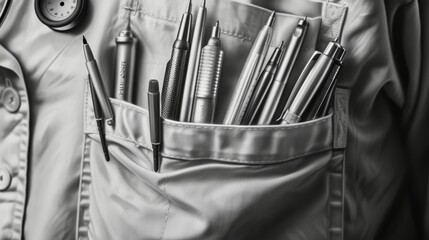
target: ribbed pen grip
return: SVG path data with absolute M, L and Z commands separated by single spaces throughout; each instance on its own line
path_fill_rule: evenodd
M 201 56 L 196 93 L 196 97 L 211 98 L 216 98 L 217 94 L 220 75 L 223 56 L 223 52 L 218 48 L 214 48 L 209 46 L 204 48 L 203 48 Z
M 184 76 L 185 78 L 186 70 L 187 50 L 173 48 L 172 53 L 171 59 L 167 65 L 165 77 L 163 85 L 162 98 L 162 116 L 166 118 L 174 120 L 178 120 L 180 112 L 181 103 L 183 92 Z

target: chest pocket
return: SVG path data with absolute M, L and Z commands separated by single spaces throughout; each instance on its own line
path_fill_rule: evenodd
M 159 50 L 159 41 L 167 36 L 170 40 L 174 39 L 176 29 L 169 26 L 177 19 L 149 12 L 143 2 L 137 1 L 123 7 L 130 8 L 130 21 L 139 39 L 147 39 L 141 46 L 144 55 L 138 75 L 142 80 L 138 88 L 141 98 L 136 98 L 137 105 L 111 99 L 115 116 L 115 126 L 106 129 L 111 161 L 105 162 L 94 119 L 89 90 L 86 95 L 84 140 L 77 239 L 331 239 L 342 239 L 343 212 L 344 150 L 346 145 L 348 90 L 336 89 L 333 111 L 328 116 L 308 122 L 283 126 L 230 126 L 211 124 L 183 123 L 164 119 L 162 123 L 163 129 L 163 140 L 161 173 L 153 172 L 148 115 L 145 109 L 146 88 L 149 78 L 162 79 L 164 68 L 169 56 L 169 50 Z M 222 37 L 225 54 L 225 66 L 231 63 L 223 73 L 222 80 L 233 84 L 241 69 L 235 69 L 246 59 L 235 59 L 251 48 L 253 25 L 250 21 L 249 35 L 239 35 L 240 31 L 246 32 L 246 26 L 238 12 L 252 13 L 258 23 L 254 26 L 255 30 L 263 25 L 265 18 L 257 18 L 268 10 L 247 4 L 233 2 L 229 6 L 233 9 L 229 12 L 222 7 L 226 4 L 222 0 L 212 15 L 227 23 Z M 309 18 L 315 27 L 311 28 L 304 49 L 299 61 L 303 65 L 315 49 L 320 45 L 339 36 L 345 11 L 344 6 L 330 3 L 321 3 L 322 15 Z M 281 14 L 277 20 L 273 42 L 287 38 L 301 15 Z M 164 31 L 157 36 L 148 37 L 143 32 L 156 27 Z M 226 103 L 232 91 L 218 90 Z M 335 14 L 328 14 L 330 8 Z M 140 29 L 135 26 L 145 25 Z

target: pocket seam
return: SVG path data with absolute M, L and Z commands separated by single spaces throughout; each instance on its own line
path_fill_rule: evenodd
M 178 127 L 188 128 L 201 129 L 212 129 L 242 131 L 274 131 L 286 129 L 295 129 L 307 127 L 314 125 L 320 124 L 330 120 L 332 118 L 332 114 L 309 122 L 298 123 L 296 126 L 290 125 L 283 125 L 285 126 L 277 125 L 270 125 L 270 127 L 246 127 L 242 125 L 238 125 L 234 127 L 228 126 L 217 125 L 213 126 L 198 126 L 190 125 L 179 123 L 167 122 L 172 120 L 166 119 L 169 121 L 163 121 L 163 124 Z M 140 114 L 147 115 L 147 111 L 143 111 L 135 107 L 128 106 L 117 101 L 111 101 L 111 103 L 138 113 Z M 194 123 L 188 123 L 191 124 L 196 124 Z
M 219 161 L 232 162 L 254 164 L 270 164 L 284 162 L 302 157 L 322 152 L 333 149 L 331 148 L 333 147 L 329 146 L 302 153 L 296 154 L 291 156 L 284 159 L 276 160 L 268 160 L 254 161 L 236 160 L 238 159 L 222 158 L 213 156 L 201 157 L 196 157 L 194 158 L 168 154 L 162 153 L 161 156 L 180 160 L 215 160 Z
M 236 127 L 224 127 L 219 125 L 213 126 L 196 126 L 183 124 L 179 123 L 175 123 L 164 121 L 164 125 L 168 125 L 178 127 L 184 128 L 205 129 L 212 129 L 240 131 L 276 131 L 286 129 L 290 130 L 291 129 L 295 129 L 307 127 L 323 123 L 327 121 L 331 118 L 332 114 L 319 119 L 317 119 L 313 122 L 301 123 L 295 126 L 287 125 L 283 126 L 279 125 L 271 125 L 271 127 L 244 127 L 240 125 Z

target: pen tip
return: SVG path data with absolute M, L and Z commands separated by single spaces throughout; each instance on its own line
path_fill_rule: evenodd
M 212 34 L 211 37 L 214 38 L 219 38 L 220 36 L 219 20 L 217 20 L 215 25 L 212 30 Z
M 86 38 L 83 36 L 83 44 L 87 44 Z
M 186 13 L 191 13 L 192 4 L 191 0 L 189 0 L 189 1 L 186 8 Z
M 276 12 L 277 11 L 273 11 L 270 16 L 267 23 L 267 26 L 272 27 L 274 23 Z
M 277 48 L 281 48 L 280 49 L 283 47 L 284 43 L 284 41 L 282 41 L 278 44 Z
M 201 3 L 201 7 L 205 7 L 206 5 L 206 0 L 202 0 Z

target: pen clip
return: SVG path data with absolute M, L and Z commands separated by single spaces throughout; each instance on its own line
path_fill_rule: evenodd
M 292 103 L 295 97 L 314 65 L 321 55 L 322 53 L 318 51 L 315 51 L 309 60 L 304 68 L 295 84 L 294 88 L 290 94 L 285 106 L 283 110 L 278 119 L 276 119 L 276 123 L 282 120 L 287 110 Z

